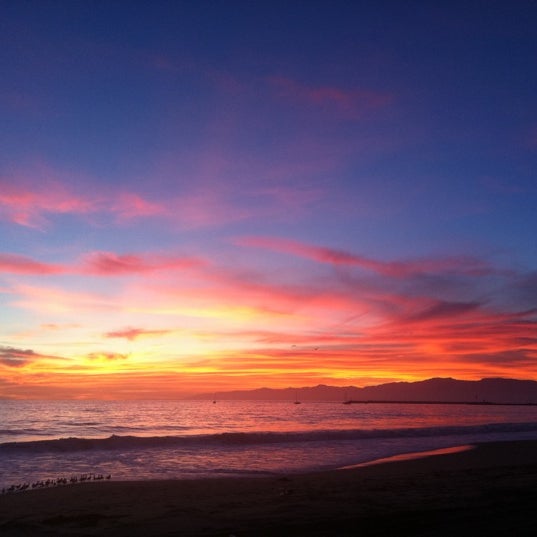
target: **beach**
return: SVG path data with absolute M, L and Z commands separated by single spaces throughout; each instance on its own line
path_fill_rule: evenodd
M 102 481 L 0 495 L 0 532 L 6 536 L 74 535 L 81 536 L 265 536 L 288 535 L 314 536 L 453 535 L 534 535 L 537 527 L 537 441 L 511 441 L 479 444 L 467 450 L 332 471 L 256 478 L 224 478 L 188 480 Z

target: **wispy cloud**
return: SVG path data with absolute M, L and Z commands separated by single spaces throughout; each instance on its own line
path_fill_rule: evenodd
M 38 356 L 33 350 L 27 349 L 19 349 L 11 347 L 0 347 L 0 364 L 10 367 L 21 367 L 35 360 Z
M 118 361 L 127 360 L 129 356 L 128 354 L 109 352 L 94 352 L 96 353 L 91 353 L 86 356 L 89 360 L 93 361 L 104 362 L 113 362 Z
M 0 178 L 0 215 L 6 219 L 23 226 L 42 229 L 46 226 L 48 214 L 90 214 L 98 211 L 99 201 L 75 193 L 58 181 L 46 181 L 39 185 L 29 186 L 22 184 L 17 181 Z
M 177 269 L 185 269 L 202 266 L 203 262 L 199 259 L 195 258 L 151 255 L 127 254 L 119 254 L 111 252 L 92 252 L 84 256 L 81 268 L 82 272 L 96 275 L 107 276 L 118 276 L 132 274 L 141 274 L 160 270 Z
M 11 285 L 11 293 L 13 297 L 12 305 L 22 308 L 39 312 L 45 315 L 71 314 L 85 312 L 116 312 L 122 310 L 122 304 L 118 301 L 117 297 L 113 297 L 102 292 L 97 292 L 89 290 L 83 291 L 73 291 L 59 286 L 33 285 L 18 283 Z
M 138 218 L 152 217 L 157 216 L 162 216 L 166 214 L 166 209 L 162 204 L 150 201 L 144 198 L 140 195 L 134 192 L 119 192 L 116 196 L 111 205 L 110 210 L 116 217 L 120 221 L 126 221 Z
M 27 274 L 45 275 L 65 273 L 65 268 L 59 265 L 56 265 L 39 262 L 28 257 L 14 254 L 0 253 L 0 273 Z
M 82 256 L 81 260 L 72 263 L 56 264 L 45 263 L 28 257 L 15 254 L 0 253 L 0 273 L 5 273 L 25 275 L 90 274 L 100 276 L 123 276 L 131 274 L 142 274 L 162 270 L 182 270 L 200 267 L 206 264 L 204 260 L 195 257 L 154 254 L 141 254 L 129 253 L 123 254 L 112 252 L 91 252 Z
M 339 265 L 355 266 L 387 276 L 401 278 L 424 273 L 452 272 L 463 273 L 469 275 L 483 275 L 491 272 L 492 268 L 480 259 L 466 256 L 450 257 L 388 262 L 380 261 L 364 256 L 341 250 L 311 245 L 292 240 L 272 237 L 242 237 L 235 240 L 235 244 L 251 247 L 263 248 L 307 258 L 318 262 Z
M 124 338 L 130 341 L 133 341 L 141 337 L 157 337 L 169 334 L 174 331 L 166 329 L 153 330 L 155 329 L 131 328 L 126 328 L 124 329 L 115 331 L 111 331 L 104 334 L 105 338 Z
M 467 313 L 473 312 L 479 308 L 481 304 L 477 302 L 459 302 L 435 301 L 431 306 L 410 317 L 410 321 L 425 321 L 451 318 L 455 318 L 459 319 Z
M 42 360 L 64 360 L 66 359 L 55 356 L 51 356 L 39 353 L 31 349 L 24 349 L 7 346 L 0 346 L 0 364 L 12 368 L 20 368 Z
M 391 104 L 394 99 L 393 95 L 387 92 L 379 92 L 366 89 L 350 89 L 334 86 L 319 86 L 307 85 L 289 78 L 278 76 L 274 76 L 267 79 L 279 97 L 291 100 L 295 103 L 307 104 L 321 108 L 331 109 L 348 118 L 357 119 L 363 117 L 366 112 L 383 108 Z
M 213 227 L 257 218 L 261 215 L 272 216 L 280 215 L 291 208 L 307 206 L 311 201 L 311 195 L 303 187 L 292 188 L 288 186 L 260 186 L 250 185 L 247 189 L 239 185 L 242 180 L 229 181 L 226 177 L 227 188 L 219 187 L 219 176 L 211 178 L 205 186 L 195 186 L 180 194 L 176 192 L 170 195 L 165 192 L 156 192 L 153 200 L 135 191 L 95 188 L 89 193 L 59 180 L 31 180 L 17 181 L 0 178 L 0 218 L 19 225 L 44 231 L 52 227 L 54 216 L 67 215 L 85 218 L 86 224 L 110 227 L 135 223 L 139 220 L 153 219 L 185 229 L 195 229 Z
M 51 224 L 53 217 L 60 215 L 69 215 L 90 218 L 108 215 L 113 221 L 124 222 L 140 218 L 155 217 L 166 213 L 166 208 L 156 202 L 150 201 L 137 192 L 93 186 L 89 188 L 83 186 L 92 182 L 88 178 L 70 177 L 68 173 L 45 166 L 8 176 L 0 177 L 0 218 L 24 226 L 45 231 Z

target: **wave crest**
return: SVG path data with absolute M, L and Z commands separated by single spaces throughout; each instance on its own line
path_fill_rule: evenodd
M 232 432 L 203 435 L 157 436 L 112 435 L 105 438 L 91 438 L 75 437 L 19 442 L 9 442 L 0 444 L 0 452 L 72 452 L 88 450 L 118 450 L 206 446 L 238 446 L 336 441 L 345 441 L 375 439 L 432 437 L 439 436 L 481 434 L 537 432 L 537 422 L 528 423 L 498 423 L 475 426 L 454 426 L 421 428 L 336 430 L 276 432 Z

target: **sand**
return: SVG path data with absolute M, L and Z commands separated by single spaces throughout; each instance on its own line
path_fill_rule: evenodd
M 537 441 L 480 444 L 474 449 L 416 459 L 389 461 L 374 465 L 313 474 L 260 478 L 129 482 L 95 482 L 0 495 L 0 535 L 7 537 L 16 536 L 170 536 L 368 536 L 533 536 L 537 535 Z

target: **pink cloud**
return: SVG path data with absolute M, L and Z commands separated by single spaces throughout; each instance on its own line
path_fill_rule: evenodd
M 135 219 L 160 217 L 169 222 L 173 222 L 184 228 L 199 228 L 242 220 L 257 215 L 254 210 L 240 205 L 233 200 L 230 195 L 207 188 L 189 192 L 182 196 L 172 196 L 162 201 L 151 201 L 135 192 L 96 192 L 84 195 L 76 192 L 56 181 L 47 181 L 40 185 L 23 185 L 0 178 L 0 217 L 23 226 L 39 229 L 46 229 L 51 216 L 62 214 L 93 216 L 107 215 L 120 222 L 128 222 Z
M 62 265 L 43 263 L 28 257 L 14 254 L 0 254 L 0 273 L 37 275 L 70 274 L 90 274 L 106 276 L 110 276 L 147 273 L 160 270 L 189 269 L 205 265 L 204 261 L 196 257 L 143 254 L 121 254 L 110 252 L 93 252 L 83 256 L 81 262 L 74 264 L 66 264 Z
M 14 306 L 46 313 L 47 315 L 54 314 L 63 314 L 69 312 L 77 312 L 77 314 L 83 311 L 97 312 L 108 311 L 114 312 L 121 310 L 122 304 L 115 298 L 108 295 L 95 293 L 90 291 L 84 292 L 69 291 L 58 287 L 48 287 L 32 285 L 17 284 L 12 287 L 10 293 L 16 297 L 12 303 Z
M 454 272 L 477 276 L 491 273 L 493 269 L 479 259 L 465 256 L 439 258 L 435 259 L 419 259 L 411 261 L 395 262 L 387 262 L 375 260 L 367 257 L 336 249 L 314 246 L 296 241 L 286 239 L 270 237 L 244 237 L 235 240 L 238 245 L 252 247 L 263 248 L 307 258 L 318 262 L 339 265 L 357 266 L 383 275 L 395 278 L 424 273 L 445 272 Z
M 61 324 L 53 323 L 43 323 L 45 324 L 41 324 L 41 328 L 45 330 L 56 331 L 63 330 L 67 330 L 75 328 L 80 328 L 81 325 L 74 323 L 65 323 Z
M 163 256 L 147 256 L 132 254 L 118 254 L 111 252 L 93 252 L 85 256 L 82 265 L 82 272 L 98 275 L 108 276 L 146 273 L 159 270 L 180 269 L 185 269 L 197 267 L 203 264 L 202 261 L 196 258 Z
M 121 221 L 158 216 L 166 213 L 165 207 L 158 203 L 148 200 L 139 193 L 106 187 L 98 187 L 93 177 L 87 177 L 79 173 L 55 169 L 48 165 L 39 162 L 26 169 L 13 171 L 9 176 L 0 177 L 0 217 L 23 226 L 41 229 L 46 228 L 52 216 L 66 214 L 81 216 L 107 215 Z
M 13 254 L 0 254 L 0 272 L 22 274 L 39 274 L 43 275 L 64 273 L 65 269 L 61 266 L 43 263 L 24 256 Z
M 175 199 L 169 205 L 171 218 L 183 227 L 190 228 L 196 228 L 242 220 L 253 216 L 254 212 L 244 207 L 237 206 L 221 193 L 217 193 L 213 189 L 207 188 L 186 195 Z
M 218 151 L 202 154 L 187 167 L 193 186 L 180 193 L 176 190 L 153 189 L 152 198 L 136 191 L 100 186 L 92 177 L 76 176 L 41 165 L 0 178 L 0 218 L 24 226 L 45 231 L 56 215 L 71 215 L 75 217 L 84 217 L 88 223 L 97 222 L 102 226 L 131 222 L 138 219 L 158 219 L 163 223 L 187 229 L 209 227 L 241 221 L 262 216 L 275 216 L 288 213 L 288 208 L 308 207 L 313 199 L 319 199 L 320 193 L 309 189 L 277 186 L 276 181 L 301 173 L 308 174 L 321 165 L 318 160 L 308 168 L 302 170 L 298 164 L 291 164 L 289 169 L 285 166 L 273 172 L 276 176 L 267 177 L 265 173 L 257 182 L 251 178 L 259 175 L 259 168 L 266 169 L 266 163 L 233 158 Z M 158 172 L 176 185 L 177 163 L 171 167 Z
M 46 214 L 88 214 L 97 211 L 97 201 L 73 193 L 58 181 L 45 181 L 42 185 L 29 187 L 16 181 L 9 181 L 0 177 L 0 214 L 4 213 L 7 219 L 20 225 L 37 228 L 42 228 L 47 224 Z
M 357 118 L 362 117 L 365 112 L 385 107 L 393 102 L 393 96 L 387 93 L 376 92 L 368 90 L 358 89 L 349 90 L 332 86 L 308 86 L 288 78 L 275 76 L 269 78 L 269 82 L 275 89 L 278 95 L 287 99 L 302 103 L 308 103 L 314 106 L 332 108 L 348 117 Z
M 106 338 L 124 338 L 130 341 L 132 341 L 140 337 L 156 337 L 168 334 L 172 332 L 171 330 L 151 330 L 140 328 L 127 328 L 122 330 L 107 332 L 105 335 Z
M 116 200 L 113 204 L 111 210 L 117 217 L 121 221 L 130 220 L 136 218 L 149 217 L 163 215 L 167 212 L 166 211 L 162 204 L 151 202 L 143 198 L 139 195 L 135 193 L 119 193 Z

